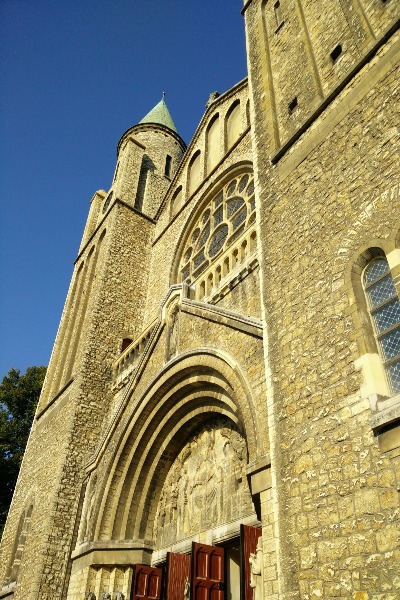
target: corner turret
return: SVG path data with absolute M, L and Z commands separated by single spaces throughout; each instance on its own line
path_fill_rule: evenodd
M 118 159 L 112 188 L 113 198 L 118 198 L 144 214 L 152 218 L 155 216 L 186 149 L 186 144 L 179 135 L 165 102 L 164 93 L 161 101 L 136 125 L 132 127 L 124 133 L 118 145 L 117 154 Z

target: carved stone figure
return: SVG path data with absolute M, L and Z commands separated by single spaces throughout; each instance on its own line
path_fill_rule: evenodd
M 96 600 L 96 596 L 94 592 L 88 592 L 88 594 L 86 596 L 86 600 Z
M 178 331 L 179 309 L 179 305 L 177 302 L 172 308 L 168 318 L 167 348 L 166 349 L 166 360 L 168 361 L 176 355 L 178 351 Z
M 190 598 L 190 583 L 188 578 L 186 578 L 184 586 L 184 593 L 183 600 L 189 600 Z
M 248 515 L 254 511 L 245 471 L 247 457 L 245 441 L 232 424 L 221 418 L 211 424 L 201 427 L 184 446 L 172 465 L 166 478 L 160 497 L 155 524 L 155 537 L 159 546 L 164 547 L 197 533 Z
M 220 93 L 217 91 L 215 91 L 210 93 L 208 100 L 206 104 L 206 108 L 208 108 L 212 103 L 215 100 L 220 96 Z
M 111 594 L 108 592 L 103 592 L 102 595 L 102 600 L 112 600 L 111 598 Z
M 263 591 L 263 579 L 262 575 L 263 565 L 262 538 L 263 537 L 259 537 L 255 554 L 251 553 L 249 560 L 251 569 L 250 576 L 250 586 L 253 590 L 253 600 L 263 600 L 264 596 Z
M 121 592 L 116 592 L 115 596 L 115 600 L 125 600 L 125 595 Z

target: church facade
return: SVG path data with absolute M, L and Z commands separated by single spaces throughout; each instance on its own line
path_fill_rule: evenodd
M 249 76 L 221 95 L 212 93 L 203 117 L 188 148 L 179 135 L 163 98 L 140 122 L 124 133 L 117 147 L 117 162 L 111 188 L 94 194 L 55 344 L 3 537 L 0 564 L 0 598 L 87 600 L 127 599 L 260 600 L 317 599 L 391 600 L 400 599 L 400 315 L 399 6 L 396 0 L 247 0 L 243 5 Z

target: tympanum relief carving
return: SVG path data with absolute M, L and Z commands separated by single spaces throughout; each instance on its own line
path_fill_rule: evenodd
M 245 467 L 247 462 L 247 453 L 245 441 L 229 421 L 220 420 L 209 426 L 204 426 L 195 433 L 176 458 L 167 476 L 161 494 L 155 522 L 155 539 L 160 548 L 173 544 L 177 541 L 228 522 L 241 518 L 254 512 L 252 501 L 246 477 Z

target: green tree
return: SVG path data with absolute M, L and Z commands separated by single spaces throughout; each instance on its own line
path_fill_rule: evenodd
M 43 366 L 37 367 L 28 367 L 24 375 L 20 375 L 20 370 L 12 369 L 4 376 L 0 385 L 0 535 L 3 530 L 19 471 L 25 448 L 47 368 Z

